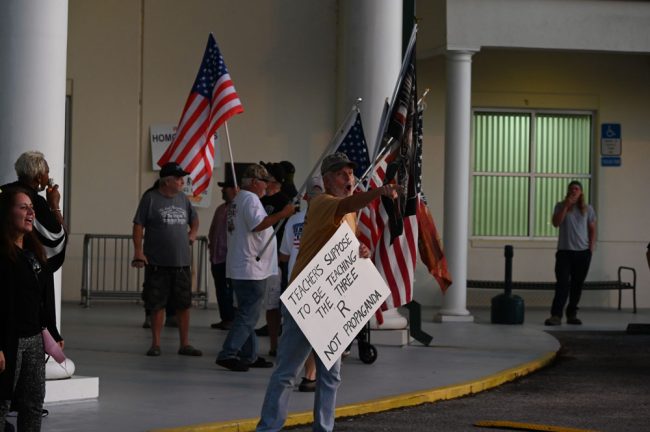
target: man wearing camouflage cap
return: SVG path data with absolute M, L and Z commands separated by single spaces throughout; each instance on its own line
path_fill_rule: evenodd
M 343 153 L 337 152 L 324 158 L 321 165 L 321 171 L 325 192 L 311 199 L 302 233 L 299 252 L 291 276 L 291 280 L 297 276 L 332 236 L 345 220 L 356 233 L 356 212 L 369 204 L 375 199 L 382 195 L 395 198 L 400 187 L 394 184 L 387 185 L 362 193 L 353 194 L 355 183 L 353 169 L 356 165 Z M 268 385 L 257 431 L 281 431 L 287 416 L 289 397 L 293 390 L 297 376 L 312 349 L 311 345 L 287 310 L 283 307 L 283 330 L 278 349 L 278 365 L 272 375 Z M 321 361 L 317 358 L 317 381 L 315 393 L 313 430 L 322 431 L 332 431 L 334 426 L 336 395 L 340 380 L 340 359 L 328 370 Z M 360 258 L 367 258 L 371 255 L 369 249 L 361 244 L 359 254 Z

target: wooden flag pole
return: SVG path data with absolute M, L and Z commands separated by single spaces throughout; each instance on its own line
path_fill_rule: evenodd
M 340 136 L 348 131 L 345 127 L 349 122 L 352 116 L 359 113 L 359 106 L 363 99 L 358 97 L 353 106 L 341 124 L 337 132 L 333 138 L 329 143 L 320 157 L 313 167 L 297 194 L 296 197 L 299 202 L 306 189 L 308 181 L 314 174 L 319 167 L 324 158 L 335 150 L 334 146 L 338 143 Z M 274 229 L 273 234 L 256 257 L 256 261 L 259 261 L 261 256 L 263 255 L 273 238 L 276 234 L 286 222 L 287 219 L 283 219 Z

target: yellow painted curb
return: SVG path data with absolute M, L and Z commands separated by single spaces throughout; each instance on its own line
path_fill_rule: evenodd
M 474 423 L 474 426 L 480 427 L 506 429 L 512 429 L 528 431 L 557 432 L 599 432 L 591 429 L 580 429 L 558 426 L 526 423 L 507 421 L 479 421 Z
M 396 396 L 381 398 L 343 406 L 336 409 L 336 418 L 356 416 L 439 401 L 452 399 L 481 392 L 498 386 L 529 374 L 550 364 L 557 356 L 557 352 L 550 352 L 535 360 L 476 380 L 433 389 L 401 394 Z M 155 429 L 150 432 L 247 432 L 254 431 L 258 420 L 257 418 L 234 420 L 163 429 Z M 285 426 L 294 426 L 313 422 L 312 411 L 289 414 Z

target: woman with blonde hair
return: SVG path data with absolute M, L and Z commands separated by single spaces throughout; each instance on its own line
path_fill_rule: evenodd
M 49 176 L 49 166 L 43 154 L 37 151 L 28 151 L 21 154 L 15 163 L 15 169 L 18 181 L 2 186 L 1 189 L 18 186 L 24 188 L 28 193 L 33 204 L 37 222 L 34 226 L 39 240 L 44 247 L 53 273 L 62 266 L 65 256 L 65 250 L 67 242 L 66 230 L 60 204 L 61 197 L 59 187 Z M 45 190 L 45 197 L 38 194 Z

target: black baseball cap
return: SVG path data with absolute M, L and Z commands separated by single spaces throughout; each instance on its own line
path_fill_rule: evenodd
M 189 173 L 183 170 L 179 164 L 175 162 L 168 162 L 162 166 L 159 174 L 161 178 L 171 176 L 179 177 L 183 177 L 189 175 Z

